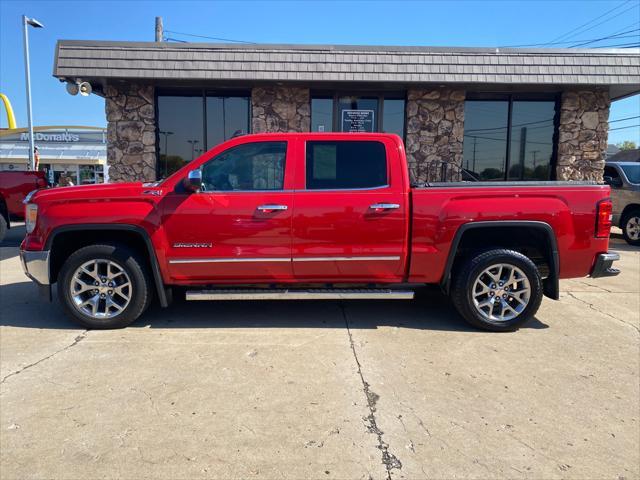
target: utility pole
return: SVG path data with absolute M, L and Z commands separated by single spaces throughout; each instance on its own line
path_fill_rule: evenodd
M 476 149 L 477 137 L 472 137 L 474 138 L 473 147 L 473 159 L 472 166 L 473 166 L 472 170 L 475 174 L 476 170 Z
M 158 42 L 162 42 L 163 40 L 163 22 L 162 17 L 155 17 L 155 41 Z
M 532 150 L 531 152 L 533 156 L 533 166 L 535 170 L 536 164 L 536 160 L 537 154 L 541 151 L 539 150 Z

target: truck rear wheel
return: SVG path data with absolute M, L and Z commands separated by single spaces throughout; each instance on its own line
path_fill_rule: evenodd
M 531 319 L 539 308 L 543 294 L 542 282 L 537 267 L 529 258 L 513 250 L 497 249 L 481 253 L 471 259 L 455 277 L 452 292 L 452 299 L 456 308 L 468 323 L 478 328 L 491 331 L 513 331 Z
M 58 279 L 58 296 L 66 311 L 76 322 L 89 329 L 104 329 L 123 328 L 137 319 L 149 305 L 152 293 L 151 282 L 143 262 L 135 253 L 125 246 L 113 244 L 86 246 L 71 254 L 62 267 Z

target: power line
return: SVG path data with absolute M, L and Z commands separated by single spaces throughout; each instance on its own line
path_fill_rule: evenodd
M 551 43 L 567 37 L 570 34 L 577 31 L 590 24 L 602 18 L 625 5 L 629 3 L 632 0 L 627 0 L 627 1 L 609 10 L 597 17 L 573 29 L 568 32 L 553 39 L 545 45 L 547 45 Z
M 640 114 L 639 116 L 628 117 L 614 120 L 609 121 L 609 123 L 613 123 L 622 121 L 636 119 L 636 118 L 640 118 Z
M 576 48 L 582 46 L 587 45 L 601 41 L 611 39 L 632 38 L 636 38 L 640 39 L 640 35 L 636 33 L 632 35 L 622 35 L 628 33 L 636 32 L 640 31 L 640 27 L 636 29 L 631 30 L 617 34 L 614 34 L 589 41 L 585 41 L 582 43 L 577 43 L 567 48 Z M 577 40 L 574 42 L 583 42 Z
M 590 27 L 578 33 L 576 33 L 565 38 L 567 39 L 575 37 L 575 36 L 586 32 L 593 29 L 594 28 L 610 21 L 616 18 L 630 10 L 638 7 L 639 5 L 635 4 L 630 7 L 609 18 Z
M 566 41 L 554 42 L 541 43 L 533 44 L 509 45 L 498 47 L 501 48 L 508 48 L 531 47 L 551 45 L 560 45 L 571 44 L 577 42 L 586 42 L 591 43 L 602 40 L 612 38 L 626 38 L 637 37 L 638 35 L 621 36 L 624 34 L 640 31 L 640 27 L 632 30 L 615 32 L 617 33 L 609 36 L 596 39 L 570 40 Z
M 198 38 L 201 38 L 213 40 L 227 42 L 239 43 L 250 44 L 254 44 L 255 42 L 246 41 L 242 40 L 229 39 L 227 38 L 213 37 L 195 34 L 173 31 L 169 30 L 165 30 L 165 32 L 180 35 Z
M 611 129 L 608 130 L 610 131 L 619 130 L 623 129 L 636 128 L 640 127 L 640 124 L 635 125 L 627 126 L 623 127 L 619 127 Z

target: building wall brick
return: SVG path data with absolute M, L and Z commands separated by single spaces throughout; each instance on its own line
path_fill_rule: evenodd
M 413 181 L 419 182 L 434 181 L 457 181 L 461 179 L 464 127 L 464 110 L 465 90 L 446 88 L 430 88 L 428 89 L 412 89 L 408 91 L 406 111 L 406 150 L 410 173 Z
M 599 90 L 575 90 L 562 93 L 558 145 L 558 159 L 556 171 L 557 180 L 592 180 L 602 182 L 603 176 L 608 134 L 608 123 L 610 103 L 608 92 Z
M 311 126 L 310 103 L 310 93 L 308 88 L 281 86 L 270 86 L 252 88 L 252 133 L 271 132 L 309 132 Z
M 107 163 L 109 167 L 109 176 L 110 182 L 136 181 L 152 181 L 156 179 L 156 147 L 154 93 L 154 87 L 136 84 L 110 85 L 105 88 L 105 107 L 108 124 L 107 129 Z

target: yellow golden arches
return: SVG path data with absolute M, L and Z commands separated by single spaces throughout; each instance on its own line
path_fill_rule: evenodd
M 8 124 L 8 129 L 16 129 L 16 122 L 13 110 L 10 102 L 8 98 L 5 94 L 0 93 L 0 99 L 2 99 L 6 112 Z

